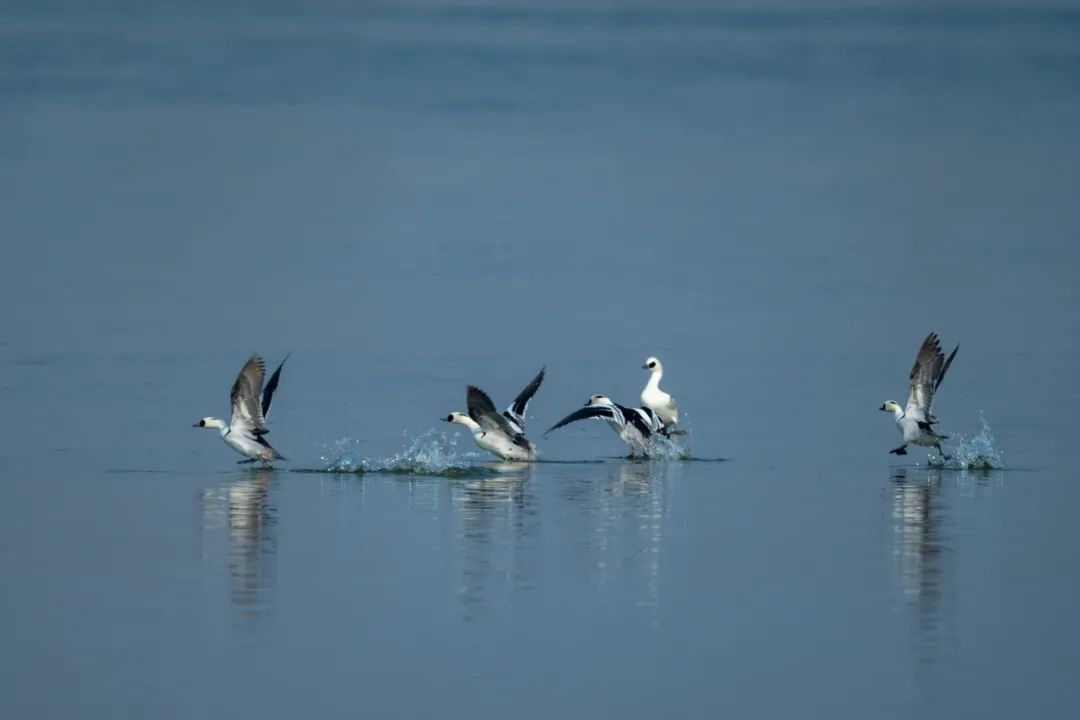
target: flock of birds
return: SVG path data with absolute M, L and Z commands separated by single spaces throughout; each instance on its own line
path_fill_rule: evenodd
M 654 450 L 657 437 L 669 438 L 684 432 L 678 429 L 679 409 L 674 399 L 659 387 L 664 367 L 656 357 L 649 357 L 642 367 L 651 373 L 640 397 L 642 407 L 626 407 L 601 394 L 591 396 L 583 407 L 569 414 L 546 431 L 545 435 L 579 420 L 590 419 L 604 420 L 630 448 L 630 456 L 634 457 L 639 450 L 647 457 Z M 266 418 L 287 356 L 264 384 L 265 362 L 256 354 L 247 361 L 234 382 L 231 392 L 231 417 L 228 423 L 214 417 L 203 417 L 194 427 L 218 429 L 225 443 L 246 458 L 238 463 L 260 462 L 265 466 L 285 458 L 267 442 Z M 466 413 L 452 412 L 443 420 L 468 427 L 477 446 L 504 460 L 528 462 L 537 460 L 537 447 L 525 436 L 525 419 L 528 406 L 544 379 L 546 370 L 542 369 L 501 414 L 489 396 L 477 386 L 467 386 Z M 904 443 L 888 452 L 906 456 L 908 444 L 934 448 L 947 460 L 940 443 L 949 436 L 938 434 L 933 426 L 939 422 L 931 411 L 933 399 L 958 350 L 958 345 L 946 359 L 936 333 L 931 332 L 922 343 L 909 377 L 909 394 L 906 408 L 891 399 L 879 409 L 893 414 Z

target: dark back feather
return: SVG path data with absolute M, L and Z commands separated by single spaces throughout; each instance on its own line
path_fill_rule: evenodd
M 621 405 L 617 405 L 623 415 L 642 435 L 646 439 L 650 438 L 655 428 L 660 425 L 656 418 L 655 414 L 650 408 L 627 408 Z
M 469 385 L 467 389 L 467 405 L 468 415 L 486 432 L 495 431 L 500 432 L 517 442 L 519 436 L 521 436 L 497 410 L 490 398 L 485 392 L 474 386 Z
M 278 385 L 282 368 L 285 363 L 292 353 L 288 353 L 271 376 L 262 391 L 262 411 L 264 419 L 268 414 L 274 394 Z
M 935 386 L 935 392 L 942 382 L 946 373 L 958 351 L 959 345 L 957 345 L 945 361 L 940 370 L 936 379 Z

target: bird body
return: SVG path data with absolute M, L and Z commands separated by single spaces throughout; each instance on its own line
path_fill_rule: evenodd
M 660 361 L 654 357 L 649 357 L 642 367 L 650 371 L 650 377 L 640 396 L 642 406 L 651 410 L 657 415 L 666 428 L 670 428 L 678 423 L 679 410 L 677 404 L 671 395 L 660 389 L 659 384 L 663 376 L 663 367 Z

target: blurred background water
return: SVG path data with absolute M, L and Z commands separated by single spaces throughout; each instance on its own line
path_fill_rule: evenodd
M 0 10 L 0 190 L 2 194 L 0 528 L 1 715 L 15 717 L 215 716 L 620 715 L 735 713 L 741 716 L 1068 716 L 1076 713 L 1078 540 L 1071 419 L 1077 399 L 1080 136 L 1080 10 L 1062 5 L 613 2 L 572 3 L 144 2 L 6 2 Z M 901 399 L 917 346 L 930 329 L 961 348 L 935 407 L 944 432 L 999 450 L 1008 469 L 980 473 L 927 467 L 923 451 L 890 457 L 899 435 L 879 404 Z M 659 355 L 691 431 L 694 462 L 623 463 L 619 440 L 598 422 L 540 433 L 597 391 L 636 405 L 646 356 Z M 235 467 L 236 454 L 191 422 L 228 413 L 228 386 L 252 351 L 274 364 L 291 350 L 271 417 L 271 442 L 293 461 L 265 474 Z M 550 462 L 513 470 L 493 464 L 439 418 L 463 408 L 466 383 L 481 385 L 502 406 L 546 363 L 549 375 L 530 409 L 531 434 Z M 310 474 L 345 455 L 400 472 L 359 475 Z

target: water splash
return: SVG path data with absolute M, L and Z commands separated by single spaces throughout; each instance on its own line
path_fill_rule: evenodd
M 684 426 L 680 423 L 680 429 L 669 437 L 665 437 L 655 433 L 649 443 L 648 455 L 651 459 L 662 460 L 692 460 L 691 449 L 692 430 L 688 425 Z
M 928 459 L 928 464 L 933 467 L 962 470 L 990 470 L 1006 468 L 1002 450 L 998 445 L 984 416 L 980 413 L 980 431 L 970 438 L 955 432 L 951 439 L 950 456 L 948 460 L 935 456 Z
M 326 472 L 354 473 L 363 473 L 363 462 L 362 457 L 358 450 L 351 449 L 359 445 L 358 441 L 348 438 L 341 438 L 328 445 L 324 445 L 324 450 L 320 457 Z
M 457 448 L 458 434 L 449 435 L 432 428 L 409 440 L 401 451 L 387 458 L 379 459 L 365 458 L 352 448 L 357 442 L 346 438 L 335 443 L 336 452 L 331 451 L 321 459 L 326 463 L 325 471 L 337 473 L 380 473 L 414 475 L 434 475 L 452 477 L 471 476 L 497 472 L 487 464 L 488 456 L 477 453 L 458 453 Z

